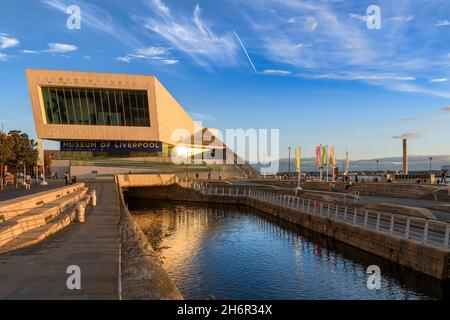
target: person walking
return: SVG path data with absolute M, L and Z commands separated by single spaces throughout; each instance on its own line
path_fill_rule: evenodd
M 70 180 L 70 177 L 68 172 L 66 171 L 64 176 L 65 184 L 66 185 L 68 185 Z
M 446 173 L 444 170 L 441 175 L 441 183 L 443 184 L 447 184 L 446 177 Z
M 25 186 L 26 190 L 30 190 L 31 188 L 31 177 L 30 175 L 26 175 L 25 178 Z
M 351 191 L 351 190 L 353 183 L 352 179 L 349 176 L 346 183 L 346 185 L 345 190 L 347 191 Z

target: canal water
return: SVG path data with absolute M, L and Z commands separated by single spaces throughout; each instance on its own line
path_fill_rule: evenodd
M 246 207 L 205 205 L 196 203 L 145 201 L 133 199 L 128 201 L 131 212 L 159 255 L 164 267 L 176 284 L 185 299 L 442 299 L 450 297 L 450 290 L 448 282 L 439 281 L 391 263 L 385 260 L 280 220 Z M 372 265 L 380 266 L 381 273 L 381 288 L 377 290 L 369 290 L 367 286 L 368 277 L 367 268 Z

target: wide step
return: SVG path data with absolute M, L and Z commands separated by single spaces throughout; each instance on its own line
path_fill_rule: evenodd
M 45 225 L 60 215 L 71 205 L 81 200 L 86 195 L 88 188 L 82 188 L 82 189 L 57 199 L 49 203 L 28 211 L 7 221 L 0 223 L 0 247 L 12 241 L 25 232 Z
M 51 222 L 39 227 L 25 232 L 15 238 L 4 245 L 0 247 L 0 253 L 3 253 L 16 250 L 22 248 L 36 244 L 47 238 L 52 235 L 61 230 L 70 224 L 74 219 L 75 213 L 73 211 L 67 214 L 61 214 Z

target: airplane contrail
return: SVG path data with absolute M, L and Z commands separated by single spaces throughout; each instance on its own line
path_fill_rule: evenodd
M 254 64 L 251 59 L 243 43 L 237 34 L 236 31 L 233 31 L 235 36 L 239 42 L 247 57 L 252 67 L 255 72 L 256 74 L 257 72 L 257 71 Z

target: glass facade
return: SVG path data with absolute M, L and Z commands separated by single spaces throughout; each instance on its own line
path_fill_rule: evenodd
M 42 93 L 47 122 L 48 124 L 79 125 L 131 126 L 138 127 L 150 127 L 150 121 L 147 91 L 140 91 L 109 89 L 66 88 L 54 87 L 42 87 Z

